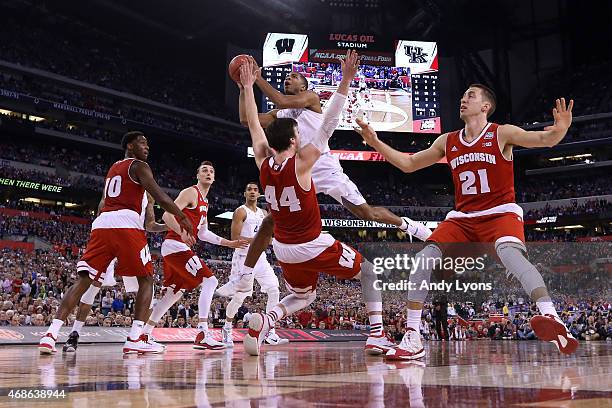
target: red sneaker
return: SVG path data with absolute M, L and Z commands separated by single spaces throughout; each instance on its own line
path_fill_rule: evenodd
M 544 341 L 548 341 L 554 343 L 561 353 L 568 354 L 574 353 L 578 347 L 578 342 L 567 329 L 565 325 L 553 315 L 548 314 L 543 316 L 539 315 L 533 317 L 530 322 L 532 328 L 539 339 Z

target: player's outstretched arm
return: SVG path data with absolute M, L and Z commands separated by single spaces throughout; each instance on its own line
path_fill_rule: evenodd
M 133 169 L 136 179 L 143 187 L 160 205 L 163 209 L 176 216 L 182 230 L 186 231 L 188 235 L 193 236 L 192 228 L 192 224 L 183 212 L 176 205 L 172 199 L 159 187 L 154 178 L 151 169 L 147 163 L 140 161 L 135 161 L 129 169 Z
M 359 119 L 356 120 L 360 128 L 355 129 L 363 138 L 367 144 L 383 155 L 386 160 L 399 169 L 406 173 L 410 173 L 435 164 L 445 156 L 445 147 L 447 134 L 440 135 L 429 148 L 418 152 L 412 155 L 405 154 L 389 146 L 380 140 L 371 126 Z
M 157 223 L 155 219 L 154 206 L 154 200 L 152 196 L 147 192 L 148 203 L 146 208 L 145 217 L 145 230 L 148 232 L 156 233 L 160 232 L 164 232 L 168 230 L 168 228 L 166 224 Z
M 344 59 L 340 61 L 342 69 L 342 79 L 337 90 L 330 99 L 325 110 L 321 126 L 312 140 L 311 143 L 303 147 L 298 153 L 298 161 L 297 166 L 298 174 L 301 174 L 304 170 L 312 168 L 315 162 L 319 159 L 320 155 L 325 149 L 339 122 L 340 115 L 344 107 L 349 90 L 350 83 L 354 78 L 357 72 L 360 61 L 359 56 L 355 50 L 348 50 Z
M 257 167 L 261 169 L 261 164 L 265 158 L 269 156 L 270 152 L 269 146 L 263 129 L 259 121 L 258 113 L 253 90 L 253 86 L 255 79 L 252 62 L 249 61 L 240 67 L 240 79 L 244 89 L 244 94 L 245 112 L 250 133 Z
M 224 246 L 236 249 L 237 248 L 246 248 L 249 244 L 245 239 L 228 240 L 219 236 L 208 229 L 208 223 L 205 221 L 200 227 L 198 233 L 198 238 L 203 241 L 216 245 Z
M 520 146 L 527 148 L 548 147 L 553 147 L 563 140 L 572 122 L 572 112 L 574 101 L 570 100 L 569 105 L 566 105 L 565 98 L 556 99 L 556 105 L 553 109 L 553 114 L 554 122 L 552 126 L 545 127 L 543 131 L 527 131 L 516 126 L 512 125 L 503 125 L 499 127 L 498 134 L 501 150 L 507 145 Z
M 239 99 L 239 114 L 240 122 L 243 126 L 248 127 L 248 123 L 246 115 L 245 102 L 245 96 L 244 87 L 241 83 L 237 83 L 240 90 Z M 266 113 L 258 113 L 259 122 L 262 127 L 265 128 L 270 125 L 271 122 L 275 120 L 277 111 L 277 108 Z
M 278 109 L 301 108 L 310 108 L 321 104 L 318 96 L 314 91 L 307 91 L 294 95 L 286 95 L 277 90 L 264 79 L 261 75 L 261 68 L 258 67 L 254 58 L 250 57 L 250 59 L 253 64 L 256 77 L 255 83 L 264 94 L 275 104 Z

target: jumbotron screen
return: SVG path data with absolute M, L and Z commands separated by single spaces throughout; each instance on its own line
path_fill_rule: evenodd
M 353 130 L 355 118 L 365 119 L 376 131 L 428 133 L 441 133 L 439 104 L 437 43 L 431 42 L 400 40 L 386 42 L 378 40 L 372 35 L 348 34 L 330 34 L 325 37 L 300 34 L 268 33 L 263 48 L 263 77 L 281 92 L 285 76 L 292 71 L 300 72 L 308 79 L 310 89 L 320 96 L 323 110 L 340 81 L 342 76 L 338 59 L 344 56 L 349 48 L 356 49 L 361 56 L 361 64 L 358 72 L 351 84 L 350 92 L 337 129 Z M 273 103 L 264 97 L 265 110 L 274 109 Z

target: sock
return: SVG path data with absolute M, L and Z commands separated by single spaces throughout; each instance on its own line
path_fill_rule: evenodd
M 80 332 L 83 327 L 85 322 L 77 320 L 75 320 L 73 326 L 72 331 L 76 331 L 79 335 L 80 333 Z
M 418 310 L 408 309 L 407 312 L 407 318 L 406 327 L 414 329 L 418 334 L 420 331 L 420 326 L 422 310 Z
M 204 279 L 201 285 L 201 290 L 199 295 L 198 304 L 198 314 L 200 319 L 208 319 L 209 314 L 212 300 L 215 290 L 218 284 L 218 281 L 216 277 L 212 276 L 212 277 Z M 207 325 L 203 331 L 208 331 L 208 323 L 200 321 L 198 328 L 203 324 Z
M 237 294 L 233 296 L 227 306 L 226 311 L 226 320 L 230 320 L 231 321 L 235 316 L 243 302 L 243 298 Z
M 227 329 L 232 329 L 233 327 L 232 321 L 228 319 L 226 319 L 224 326 Z
M 155 325 L 151 325 L 149 322 L 159 322 L 160 320 L 173 305 L 182 297 L 184 292 L 181 290 L 175 293 L 172 289 L 169 288 L 164 295 L 156 304 L 146 325 L 144 326 L 143 331 L 144 334 L 151 334 L 152 331 Z
M 382 307 L 382 302 L 366 302 L 366 311 L 368 312 L 368 316 L 370 324 L 370 336 L 380 337 L 383 336 L 384 330 L 383 330 Z
M 55 339 L 56 338 L 57 338 L 60 328 L 63 326 L 64 322 L 63 320 L 55 319 L 53 319 L 52 323 L 47 331 L 47 333 L 51 333 Z
M 316 299 L 316 292 L 312 291 L 310 294 L 302 295 L 291 294 L 282 299 L 279 304 L 273 307 L 271 311 L 267 315 L 270 320 L 271 328 L 280 319 L 286 316 L 288 316 L 310 305 Z
M 255 271 L 253 271 L 253 267 L 248 267 L 250 266 L 243 265 L 242 271 L 241 274 L 251 274 Z
M 143 331 L 144 322 L 143 322 L 139 320 L 134 320 L 129 334 L 128 337 L 130 340 L 135 341 L 139 338 Z
M 268 290 L 267 294 L 266 313 L 270 312 L 279 302 L 280 293 L 279 292 L 278 288 L 276 288 Z
M 556 311 L 552 302 L 553 301 L 537 301 L 536 304 L 541 314 L 544 315 L 549 314 L 556 317 L 556 318 L 560 318 L 559 317 Z
M 206 321 L 200 321 L 198 324 L 198 328 L 200 331 L 207 332 L 208 330 L 208 322 Z
M 400 226 L 398 228 L 403 231 L 406 231 L 408 227 L 408 225 L 405 219 L 403 218 L 401 218 L 402 222 Z

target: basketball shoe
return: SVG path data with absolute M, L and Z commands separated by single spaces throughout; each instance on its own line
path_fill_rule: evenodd
M 421 358 L 425 356 L 425 352 L 421 340 L 420 333 L 411 328 L 408 328 L 398 347 L 393 348 L 386 353 L 385 358 L 387 360 L 412 360 Z
M 137 354 L 154 353 L 160 353 L 164 352 L 164 347 L 160 344 L 156 342 L 150 340 L 147 334 L 141 334 L 138 339 L 134 340 L 128 337 L 125 342 L 123 348 L 123 353 L 126 354 L 139 353 Z
M 426 241 L 433 232 L 423 224 L 415 221 L 407 217 L 401 217 L 407 224 L 407 229 L 401 229 L 403 232 L 409 235 L 411 240 L 413 236 L 417 238 L 422 241 Z
M 251 318 L 249 322 L 249 330 L 243 341 L 245 351 L 250 355 L 255 356 L 260 355 L 260 348 L 271 328 L 269 317 L 260 313 L 256 313 Z
M 390 350 L 397 346 L 390 338 L 383 334 L 384 335 L 378 336 L 369 336 L 367 339 L 365 347 L 364 347 L 366 354 L 373 355 L 379 355 L 386 354 Z
M 71 332 L 66 342 L 63 347 L 63 352 L 76 352 L 76 350 L 78 346 L 79 335 L 76 331 L 72 331 L 74 332 Z
M 193 348 L 203 350 L 221 350 L 226 348 L 226 344 L 219 342 L 212 338 L 210 331 L 200 331 L 196 337 L 194 341 Z
M 544 315 L 536 315 L 531 319 L 530 323 L 537 337 L 541 340 L 551 342 L 556 345 L 560 352 L 564 354 L 571 354 L 575 352 L 578 347 L 578 342 L 567 329 L 563 322 L 559 319 L 552 315 L 548 314 Z
M 266 344 L 273 345 L 281 345 L 289 343 L 289 339 L 282 338 L 276 333 L 275 328 L 271 328 L 268 334 L 265 339 Z
M 41 354 L 51 354 L 56 352 L 55 344 L 57 339 L 50 333 L 46 333 L 41 339 L 39 343 L 38 349 Z
M 224 325 L 222 329 L 222 343 L 228 348 L 233 348 L 234 344 L 232 336 L 232 327 L 230 326 L 226 326 Z

